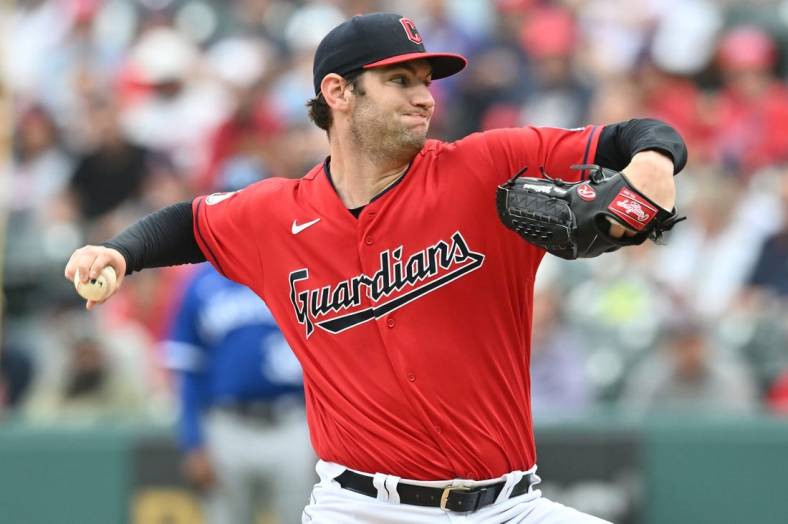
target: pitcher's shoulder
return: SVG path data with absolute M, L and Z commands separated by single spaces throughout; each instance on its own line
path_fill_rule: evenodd
M 422 149 L 419 154 L 423 157 L 443 160 L 447 160 L 456 157 L 470 157 L 488 154 L 489 150 L 488 143 L 488 138 L 484 132 L 473 133 L 455 141 L 428 140 Z

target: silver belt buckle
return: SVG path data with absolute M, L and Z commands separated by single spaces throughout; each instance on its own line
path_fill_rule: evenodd
M 441 510 L 446 511 L 452 511 L 446 508 L 447 501 L 451 491 L 470 491 L 471 488 L 464 486 L 448 486 L 444 488 L 442 493 L 439 506 Z

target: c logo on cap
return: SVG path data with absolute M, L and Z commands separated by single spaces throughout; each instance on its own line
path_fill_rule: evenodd
M 423 40 L 416 27 L 414 22 L 408 18 L 401 18 L 400 22 L 405 30 L 408 39 L 416 44 L 422 44 Z

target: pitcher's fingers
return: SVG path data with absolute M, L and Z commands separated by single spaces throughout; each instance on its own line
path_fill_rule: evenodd
M 65 267 L 64 272 L 64 277 L 68 280 L 72 282 L 77 268 L 77 260 L 81 255 L 80 250 L 77 250 L 72 253 Z
M 610 236 L 614 238 L 618 238 L 622 237 L 625 232 L 625 229 L 617 223 L 611 222 L 608 232 Z
M 624 226 L 617 221 L 609 217 L 607 218 L 610 223 L 608 234 L 614 238 L 620 238 L 625 235 L 628 236 L 632 236 L 637 233 L 633 230 Z
M 90 279 L 96 279 L 100 275 L 104 268 L 108 266 L 112 266 L 113 259 L 109 255 L 104 252 L 100 252 L 96 257 L 93 262 L 90 269 Z M 117 270 L 114 271 L 117 273 Z M 113 270 L 115 269 L 113 266 Z
M 86 246 L 75 251 L 66 267 L 65 277 L 71 281 L 73 281 L 75 274 L 79 271 L 80 281 L 85 282 L 89 281 L 90 269 L 97 255 L 93 251 L 88 248 L 91 246 Z
M 91 273 L 91 279 L 97 278 L 105 268 L 110 267 L 114 271 L 116 280 L 115 288 L 119 287 L 125 275 L 125 270 L 126 268 L 125 261 L 118 252 L 110 249 L 102 249 L 98 255 L 92 266 Z
M 83 283 L 97 277 L 93 276 L 92 275 L 97 255 L 92 251 L 85 253 L 79 260 L 77 266 L 79 273 L 80 279 Z

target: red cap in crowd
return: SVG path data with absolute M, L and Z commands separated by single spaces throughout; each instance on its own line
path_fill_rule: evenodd
M 534 11 L 532 15 L 523 25 L 520 35 L 520 43 L 529 55 L 536 57 L 566 56 L 571 54 L 574 50 L 577 36 L 575 21 L 571 13 L 567 10 L 559 8 L 545 8 Z
M 776 47 L 772 37 L 761 27 L 747 25 L 733 28 L 725 34 L 720 43 L 719 53 L 720 65 L 727 70 L 752 69 L 766 69 L 773 66 L 777 58 Z

